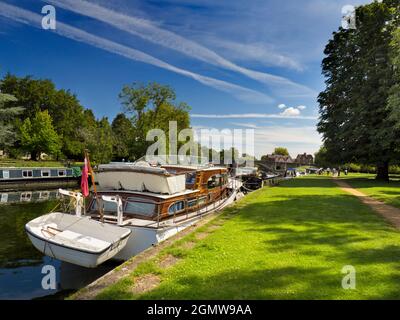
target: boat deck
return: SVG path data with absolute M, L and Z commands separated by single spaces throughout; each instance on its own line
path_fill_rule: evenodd
M 158 229 L 162 229 L 177 226 L 189 220 L 197 218 L 207 214 L 214 211 L 223 209 L 228 205 L 234 202 L 236 192 L 234 191 L 229 197 L 217 201 L 197 211 L 185 214 L 179 214 L 175 216 L 171 216 L 170 218 L 159 221 L 155 220 L 149 220 L 137 218 L 125 218 L 122 227 L 128 227 L 126 226 Z M 105 215 L 104 218 L 106 223 L 117 224 L 117 219 L 115 216 Z M 97 214 L 92 214 L 91 217 L 97 220 L 101 217 Z

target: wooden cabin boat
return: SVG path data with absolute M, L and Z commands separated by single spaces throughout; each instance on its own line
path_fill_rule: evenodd
M 93 194 L 84 208 L 82 201 L 82 195 L 77 193 L 69 193 L 76 201 L 75 215 L 80 218 L 121 229 L 121 234 L 127 234 L 122 231 L 130 230 L 130 234 L 123 245 L 119 246 L 110 258 L 123 261 L 169 238 L 179 232 L 194 224 L 207 214 L 220 210 L 229 205 L 242 195 L 238 191 L 241 186 L 240 182 L 229 178 L 227 168 L 208 166 L 152 166 L 147 163 L 142 162 L 134 164 L 120 164 L 100 165 L 95 175 L 98 186 L 97 194 Z M 72 261 L 73 246 L 76 245 L 76 256 L 80 256 L 82 244 L 69 242 L 68 258 L 58 254 L 57 259 L 64 261 Z M 83 266 L 92 267 L 106 260 L 100 259 L 90 259 L 90 265 L 86 262 L 72 262 Z M 43 252 L 44 245 L 40 244 L 37 248 L 47 255 L 49 250 Z M 96 233 L 96 239 L 103 242 L 101 233 Z M 83 237 L 87 232 L 81 227 L 80 233 Z M 51 213 L 45 220 L 52 220 Z M 60 193 L 68 195 L 65 190 Z
M 114 259 L 125 260 L 158 243 L 165 240 L 188 227 L 194 224 L 206 214 L 219 210 L 234 202 L 238 196 L 239 182 L 230 180 L 227 168 L 208 166 L 193 166 L 167 165 L 155 167 L 143 162 L 132 165 L 128 164 L 115 164 L 99 166 L 96 174 L 99 190 L 96 197 L 92 198 L 87 209 L 87 214 L 94 219 L 100 219 L 99 207 L 103 210 L 105 222 L 117 224 L 118 214 L 123 216 L 120 225 L 132 229 L 132 234 L 125 248 Z M 121 201 L 122 213 L 118 213 L 117 203 L 103 202 L 104 196 L 117 198 Z

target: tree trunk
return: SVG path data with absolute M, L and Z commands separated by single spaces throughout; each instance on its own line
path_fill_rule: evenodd
M 385 162 L 378 163 L 377 166 L 377 173 L 376 180 L 387 181 L 389 181 L 389 162 L 387 161 L 383 161 Z
M 38 152 L 36 151 L 31 151 L 31 160 L 36 161 L 38 160 Z

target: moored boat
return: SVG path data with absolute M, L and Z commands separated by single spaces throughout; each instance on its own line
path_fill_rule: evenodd
M 224 208 L 241 196 L 240 189 L 242 183 L 229 177 L 227 168 L 209 165 L 197 166 L 188 166 L 174 165 L 156 166 L 142 162 L 134 164 L 112 164 L 99 166 L 95 175 L 96 184 L 84 210 L 83 217 L 80 217 L 82 202 L 82 194 L 62 193 L 76 198 L 75 216 L 67 213 L 54 213 L 34 220 L 27 224 L 27 232 L 35 247 L 47 255 L 75 264 L 92 267 L 109 259 L 126 260 L 152 246 L 164 241 L 181 231 L 193 225 L 206 215 Z M 60 221 L 69 221 L 71 224 L 62 225 Z M 47 237 L 42 234 L 49 230 Z M 48 248 L 56 249 L 58 254 Z M 59 220 L 60 224 L 53 222 Z
M 85 217 L 79 217 L 69 214 L 55 212 L 38 218 L 31 221 L 26 225 L 26 231 L 33 245 L 45 255 L 67 262 L 89 268 L 93 268 L 115 256 L 118 252 L 122 250 L 126 244 L 131 230 L 100 223 Z

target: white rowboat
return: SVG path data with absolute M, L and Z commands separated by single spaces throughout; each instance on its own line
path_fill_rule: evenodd
M 31 241 L 35 247 L 45 255 L 67 262 L 89 268 L 93 268 L 113 257 L 124 248 L 131 233 L 130 229 L 103 223 L 89 219 L 88 217 L 80 217 L 69 214 L 55 212 L 35 219 L 26 224 L 25 229 Z

